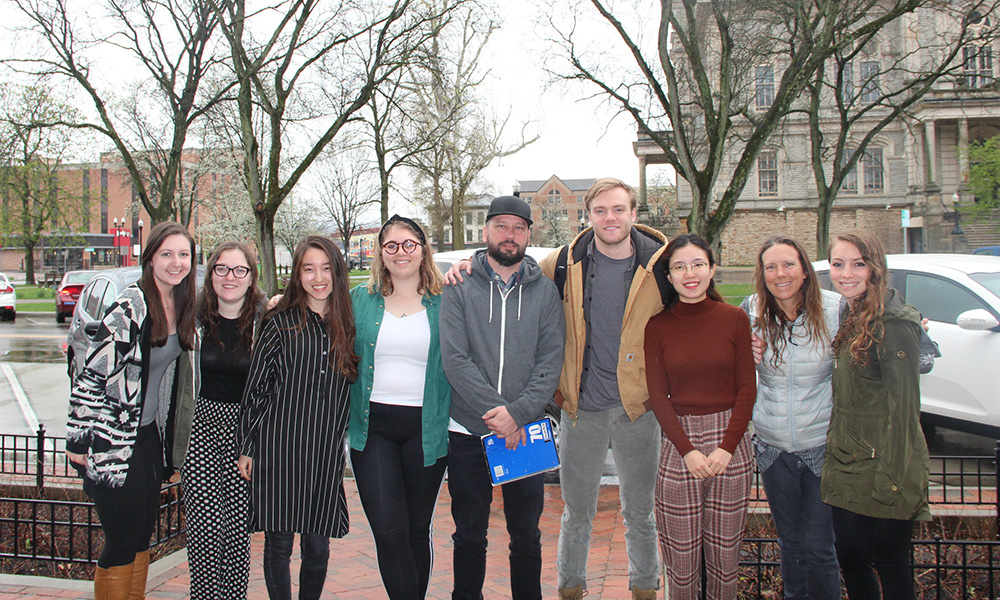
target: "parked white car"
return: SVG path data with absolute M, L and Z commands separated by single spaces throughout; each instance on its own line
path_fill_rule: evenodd
M 17 301 L 15 288 L 5 274 L 0 273 L 0 319 L 14 321 L 16 318 L 16 305 Z
M 952 254 L 906 254 L 887 256 L 892 286 L 929 321 L 929 333 L 940 348 L 942 356 L 936 359 L 933 370 L 921 378 L 922 420 L 927 424 L 1000 438 L 1000 370 L 996 359 L 1000 356 L 1000 257 Z M 822 286 L 831 290 L 828 261 L 819 261 L 814 264 Z
M 432 256 L 442 273 L 446 273 L 453 264 L 461 260 L 471 257 L 479 248 L 468 248 L 468 249 L 436 253 Z M 524 253 L 539 262 L 557 249 L 556 248 L 533 246 L 529 246 Z

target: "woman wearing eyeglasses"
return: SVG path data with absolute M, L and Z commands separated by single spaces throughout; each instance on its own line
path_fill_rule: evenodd
M 644 343 L 647 383 L 651 405 L 664 433 L 655 498 L 658 531 L 671 600 L 699 599 L 701 557 L 704 549 L 707 577 L 707 597 L 719 600 L 736 599 L 739 554 L 750 490 L 752 463 L 748 427 L 756 395 L 755 373 L 748 316 L 740 308 L 728 305 L 714 287 L 715 262 L 710 246 L 696 234 L 684 234 L 673 239 L 662 253 L 671 286 L 663 290 L 664 311 L 648 320 Z
M 201 344 L 194 363 L 200 374 L 189 450 L 182 472 L 184 489 L 192 600 L 217 600 L 246 597 L 250 554 L 250 537 L 247 521 L 249 510 L 249 483 L 241 477 L 237 468 L 238 451 L 235 436 L 243 392 L 250 369 L 254 328 L 264 304 L 264 294 L 258 287 L 254 254 L 245 244 L 233 241 L 220 245 L 210 257 L 202 291 L 197 304 Z
M 425 598 L 432 565 L 431 526 L 435 504 L 445 470 L 451 389 L 442 370 L 438 328 L 442 278 L 419 224 L 395 214 L 382 227 L 379 234 L 380 251 L 375 256 L 368 285 L 355 287 L 351 293 L 356 330 L 355 352 L 359 357 L 358 377 L 351 388 L 351 409 L 349 428 L 352 466 L 363 506 L 375 539 L 380 574 L 390 600 Z

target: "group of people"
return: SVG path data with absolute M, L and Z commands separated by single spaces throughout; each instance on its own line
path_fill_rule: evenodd
M 431 522 L 446 468 L 453 516 L 454 599 L 482 599 L 493 488 L 480 437 L 494 433 L 511 450 L 527 440 L 525 426 L 541 418 L 553 395 L 563 411 L 559 450 L 564 507 L 558 545 L 558 597 L 580 599 L 587 593 L 587 560 L 602 471 L 609 446 L 616 459 L 632 599 L 656 599 L 662 558 L 669 598 L 698 598 L 704 556 L 708 598 L 736 598 L 740 546 L 756 458 L 779 537 L 785 598 L 840 598 L 842 574 L 850 599 L 914 597 L 908 559 L 913 520 L 927 518 L 927 450 L 919 427 L 918 314 L 889 288 L 884 251 L 876 236 L 858 229 L 836 236 L 829 250 L 834 293 L 821 290 L 802 246 L 787 236 L 768 237 L 760 249 L 755 272 L 756 292 L 739 308 L 726 304 L 714 287 L 715 259 L 710 245 L 693 233 L 671 239 L 637 222 L 634 190 L 617 179 L 598 179 L 584 197 L 591 227 L 538 264 L 526 254 L 532 223 L 530 206 L 509 195 L 492 201 L 482 234 L 486 247 L 442 277 L 420 224 L 396 214 L 382 226 L 368 284 L 350 290 L 343 256 L 330 239 L 311 235 L 297 245 L 286 293 L 266 308 L 252 251 L 240 242 L 223 243 L 210 257 L 201 294 L 196 296 L 193 238 L 173 222 L 156 225 L 143 252 L 141 280 L 124 290 L 105 315 L 71 395 L 66 449 L 97 506 L 106 539 L 94 578 L 97 599 L 143 598 L 161 481 L 179 468 L 185 490 L 192 599 L 246 597 L 251 531 L 265 531 L 264 576 L 270 599 L 291 599 L 290 561 L 295 532 L 300 534 L 299 598 L 320 598 L 333 538 L 347 534 L 348 516 L 343 480 L 347 449 L 364 511 L 374 537 L 380 574 L 390 600 L 424 598 L 433 564 Z M 509 545 L 511 598 L 540 599 L 544 473 L 501 485 Z

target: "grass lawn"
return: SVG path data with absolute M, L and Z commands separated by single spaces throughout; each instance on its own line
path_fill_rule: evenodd
M 746 296 L 754 293 L 754 288 L 752 284 L 720 284 L 716 286 L 726 301 L 730 304 L 738 306 Z
M 20 285 L 15 287 L 18 300 L 45 299 L 50 299 L 54 300 L 55 296 L 55 289 L 48 287 L 43 287 L 35 285 Z

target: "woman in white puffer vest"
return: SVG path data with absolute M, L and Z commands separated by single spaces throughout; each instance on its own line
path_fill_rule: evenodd
M 832 404 L 832 375 L 834 364 L 831 342 L 839 323 L 840 295 L 820 289 L 813 269 L 801 245 L 790 236 L 778 235 L 766 239 L 759 250 L 754 279 L 757 293 L 746 298 L 740 306 L 748 313 L 755 334 L 764 341 L 765 349 L 757 368 L 758 378 L 757 397 L 753 412 L 754 444 L 759 469 L 779 540 L 784 597 L 788 599 L 837 599 L 841 598 L 839 569 L 836 556 L 830 507 L 820 501 L 820 481 Z

